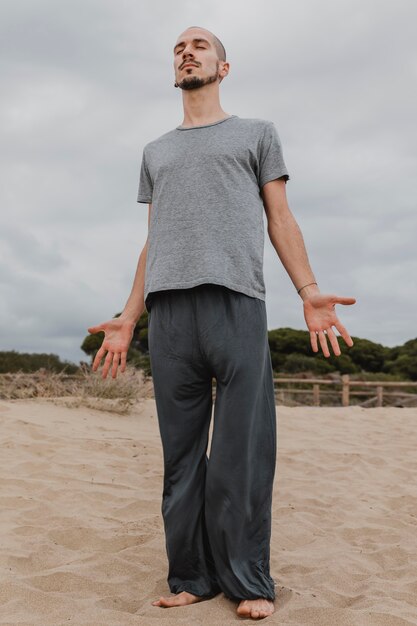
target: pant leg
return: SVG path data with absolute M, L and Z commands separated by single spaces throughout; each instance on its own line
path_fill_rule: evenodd
M 205 522 L 205 482 L 208 460 L 207 456 L 208 434 L 212 411 L 212 377 L 199 351 L 191 290 L 168 290 L 154 293 L 149 314 L 148 339 L 156 405 L 164 458 L 164 476 L 162 502 L 161 508 L 164 522 L 167 554 L 169 566 L 167 581 L 172 594 L 186 591 L 201 596 L 211 596 L 221 592 L 217 582 L 214 562 L 209 543 Z
M 201 314 L 216 321 L 202 338 L 205 353 L 216 377 L 217 387 L 212 440 L 206 478 L 205 513 L 209 538 L 220 585 L 227 598 L 236 599 L 275 598 L 275 584 L 270 575 L 270 548 L 272 496 L 276 459 L 276 418 L 272 367 L 267 334 L 267 320 L 265 302 L 228 289 L 219 287 L 214 298 L 201 298 Z

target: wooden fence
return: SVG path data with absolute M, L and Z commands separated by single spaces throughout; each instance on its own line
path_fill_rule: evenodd
M 307 405 L 318 406 L 322 405 L 333 406 L 337 405 L 346 406 L 354 404 L 364 407 L 376 406 L 380 407 L 386 404 L 404 407 L 417 407 L 417 382 L 397 381 L 373 381 L 351 380 L 348 374 L 333 379 L 317 378 L 300 378 L 274 377 L 275 399 L 278 404 Z M 12 382 L 17 394 L 15 397 L 19 397 L 19 389 L 24 390 L 29 386 L 35 387 L 32 395 L 37 395 L 36 390 L 37 383 L 43 383 L 48 377 L 48 371 L 39 371 L 34 373 L 0 374 L 0 397 L 11 397 L 6 391 Z M 75 374 L 71 375 L 61 373 L 52 375 L 58 380 L 52 385 L 51 394 L 54 389 L 60 396 L 60 387 L 65 387 L 65 383 L 80 379 L 79 375 Z M 216 382 L 214 378 L 212 389 L 214 401 Z M 352 402 L 353 398 L 367 398 L 360 402 Z M 63 384 L 57 386 L 57 381 Z
M 338 379 L 325 379 L 315 378 L 307 379 L 278 377 L 274 378 L 275 396 L 278 402 L 284 404 L 289 401 L 294 404 L 308 404 L 308 402 L 298 402 L 292 396 L 312 396 L 312 406 L 320 406 L 322 397 L 340 397 L 342 406 L 350 406 L 352 396 L 367 396 L 368 398 L 362 402 L 356 403 L 363 407 L 375 406 L 379 407 L 383 406 L 385 398 L 387 405 L 390 401 L 397 406 L 417 406 L 417 382 L 377 381 L 369 381 L 351 380 L 349 375 L 343 375 Z M 416 392 L 405 391 L 405 388 L 416 390 Z M 283 385 L 297 385 L 297 387 L 287 387 Z M 300 388 L 300 385 L 308 385 L 308 388 Z

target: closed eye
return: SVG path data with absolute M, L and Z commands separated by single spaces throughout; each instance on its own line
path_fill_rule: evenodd
M 201 49 L 205 49 L 205 46 L 196 46 L 196 47 Z M 182 51 L 183 50 L 178 50 L 176 53 L 177 55 L 181 53 Z

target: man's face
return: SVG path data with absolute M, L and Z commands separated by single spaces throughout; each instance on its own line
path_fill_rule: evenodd
M 178 38 L 174 49 L 174 66 L 176 82 L 181 89 L 187 90 L 199 88 L 218 80 L 220 63 L 210 34 L 198 29 L 188 29 Z

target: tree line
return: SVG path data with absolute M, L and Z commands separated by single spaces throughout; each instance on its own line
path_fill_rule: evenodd
M 312 352 L 308 330 L 299 330 L 286 327 L 267 331 L 273 369 L 276 374 L 295 374 L 306 372 L 319 376 L 337 372 L 341 374 L 378 374 L 380 378 L 417 381 L 417 338 L 407 341 L 402 345 L 394 347 L 387 347 L 367 339 L 352 336 L 354 344 L 351 348 L 347 347 L 342 338 L 337 337 L 343 353 L 339 356 L 324 357 L 321 350 L 317 353 Z M 43 368 L 49 371 L 75 373 L 80 367 L 68 361 L 63 361 L 55 354 L 20 353 L 16 351 L 2 351 L 0 355 L 0 373 L 21 371 L 32 372 Z M 143 369 L 147 375 L 152 375 L 148 343 L 148 314 L 146 310 L 136 325 L 128 354 L 128 361 L 131 365 Z M 104 332 L 91 335 L 86 335 L 80 347 L 92 361 L 104 338 Z
M 67 361 L 62 361 L 58 355 L 43 353 L 21 353 L 13 350 L 11 351 L 0 351 L 0 373 L 11 373 L 20 371 L 26 373 L 34 372 L 43 369 L 57 373 L 62 372 L 73 374 L 77 372 L 80 368 L 74 363 Z
M 320 376 L 334 372 L 342 374 L 377 373 L 387 378 L 402 380 L 417 380 L 417 338 L 407 341 L 403 345 L 390 348 L 367 339 L 352 336 L 354 344 L 351 348 L 347 347 L 342 338 L 337 337 L 343 353 L 337 357 L 332 354 L 326 359 L 320 350 L 317 354 L 312 352 L 308 330 L 299 330 L 286 327 L 267 331 L 273 369 L 277 373 L 294 374 L 307 371 Z M 148 314 L 146 310 L 136 325 L 128 355 L 128 359 L 132 364 L 145 370 L 146 374 L 151 375 L 148 342 Z M 86 336 L 81 346 L 82 350 L 93 359 L 103 340 L 104 332 Z

